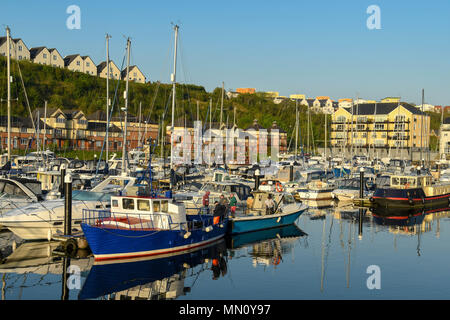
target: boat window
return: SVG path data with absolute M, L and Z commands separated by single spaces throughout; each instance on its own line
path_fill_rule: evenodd
M 114 207 L 118 207 L 118 200 L 112 200 L 112 206 Z
M 167 200 L 163 200 L 162 202 L 161 200 L 161 212 L 168 212 L 168 202 Z
M 3 190 L 5 185 L 5 181 L 1 181 L 0 184 L 0 193 L 4 191 Z
M 292 195 L 286 194 L 285 196 L 284 194 L 283 202 L 284 204 L 288 204 L 295 203 L 295 201 Z
M 138 210 L 143 211 L 150 211 L 150 205 L 149 200 L 145 200 L 139 199 L 137 200 Z
M 153 212 L 160 212 L 160 202 L 158 201 L 153 201 Z
M 122 208 L 125 209 L 134 210 L 134 199 L 133 199 L 126 198 L 122 199 Z
M 398 185 L 399 185 L 399 178 L 397 177 L 392 177 L 392 181 L 391 183 L 393 186 Z

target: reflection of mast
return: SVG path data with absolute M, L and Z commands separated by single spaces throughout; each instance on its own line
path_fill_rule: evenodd
M 321 268 L 321 291 L 323 291 L 323 287 L 324 269 L 324 254 L 325 248 L 324 244 L 325 240 L 325 234 L 326 216 L 325 219 L 323 221 L 322 239 L 322 251 Z
M 351 238 L 353 222 L 352 220 L 350 223 L 349 231 L 348 248 L 348 253 L 347 270 L 346 278 L 347 280 L 347 288 L 349 288 L 350 269 L 350 263 L 351 245 Z
M 321 291 L 323 291 L 324 279 L 325 272 L 327 259 L 329 251 L 329 249 L 331 241 L 331 236 L 333 224 L 334 220 L 332 215 L 331 217 L 331 221 L 328 242 L 325 249 L 324 243 L 325 239 L 325 233 L 326 217 L 328 216 L 325 216 L 323 228 L 323 232 L 322 249 L 322 264 L 321 283 Z

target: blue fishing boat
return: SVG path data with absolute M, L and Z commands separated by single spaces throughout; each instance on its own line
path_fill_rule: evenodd
M 210 269 L 214 279 L 217 275 L 216 265 L 220 268 L 219 273 L 226 274 L 226 260 L 227 252 L 225 243 L 223 239 L 208 246 L 176 254 L 127 260 L 95 262 L 90 271 L 78 296 L 80 300 L 88 299 L 107 298 L 119 300 L 139 299 L 158 300 L 174 299 L 191 291 L 193 284 L 187 283 L 187 277 L 195 278 L 194 267 L 201 265 L 200 269 L 196 268 L 197 273 Z
M 187 215 L 183 203 L 175 202 L 171 197 L 155 196 L 130 196 L 125 195 L 111 197 L 111 210 L 83 210 L 82 230 L 96 261 L 116 259 L 125 259 L 168 254 L 201 247 L 212 243 L 225 236 L 227 224 L 227 217 L 218 217 L 202 214 Z
M 304 204 L 296 202 L 292 195 L 288 193 L 273 192 L 267 192 L 259 190 L 253 192 L 253 198 L 247 202 L 247 210 L 238 214 L 234 217 L 231 217 L 229 222 L 230 226 L 228 232 L 231 234 L 236 234 L 272 228 L 292 224 L 297 220 L 300 215 L 308 209 L 308 206 Z M 265 202 L 268 198 L 270 194 L 276 205 L 275 204 L 273 211 L 268 211 L 266 208 Z

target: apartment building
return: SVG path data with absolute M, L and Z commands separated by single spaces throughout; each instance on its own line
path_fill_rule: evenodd
M 331 146 L 334 151 L 338 153 L 347 151 L 354 147 L 366 149 L 373 149 L 388 153 L 391 148 L 418 150 L 421 148 L 428 148 L 430 135 L 430 117 L 413 106 L 407 103 L 401 102 L 396 102 L 392 103 L 368 103 L 356 105 L 348 109 L 340 107 L 332 114 L 331 133 Z

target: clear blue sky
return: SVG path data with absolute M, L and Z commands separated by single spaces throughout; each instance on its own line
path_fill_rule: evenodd
M 151 81 L 169 82 L 173 56 L 173 33 L 171 22 L 180 24 L 180 53 L 178 63 L 178 82 L 202 84 L 209 91 L 225 82 L 226 90 L 241 87 L 253 87 L 260 91 L 279 91 L 282 96 L 300 92 L 310 97 L 325 95 L 333 99 L 352 98 L 380 99 L 387 96 L 401 96 L 404 101 L 420 103 L 421 89 L 425 89 L 426 103 L 450 105 L 450 0 L 418 1 L 345 0 L 313 1 L 234 1 L 173 0 L 167 1 L 39 0 L 2 0 L 0 14 L 1 35 L 5 35 L 4 26 L 10 25 L 13 37 L 23 38 L 28 47 L 40 46 L 55 47 L 64 55 L 78 53 L 91 56 L 97 64 L 105 59 L 105 33 L 111 34 L 110 55 L 119 67 L 124 56 L 127 36 L 132 38 L 132 64 L 137 64 Z M 81 30 L 66 29 L 66 8 L 73 4 L 81 8 Z M 368 5 L 378 5 L 381 10 L 381 30 L 369 30 L 366 26 Z

